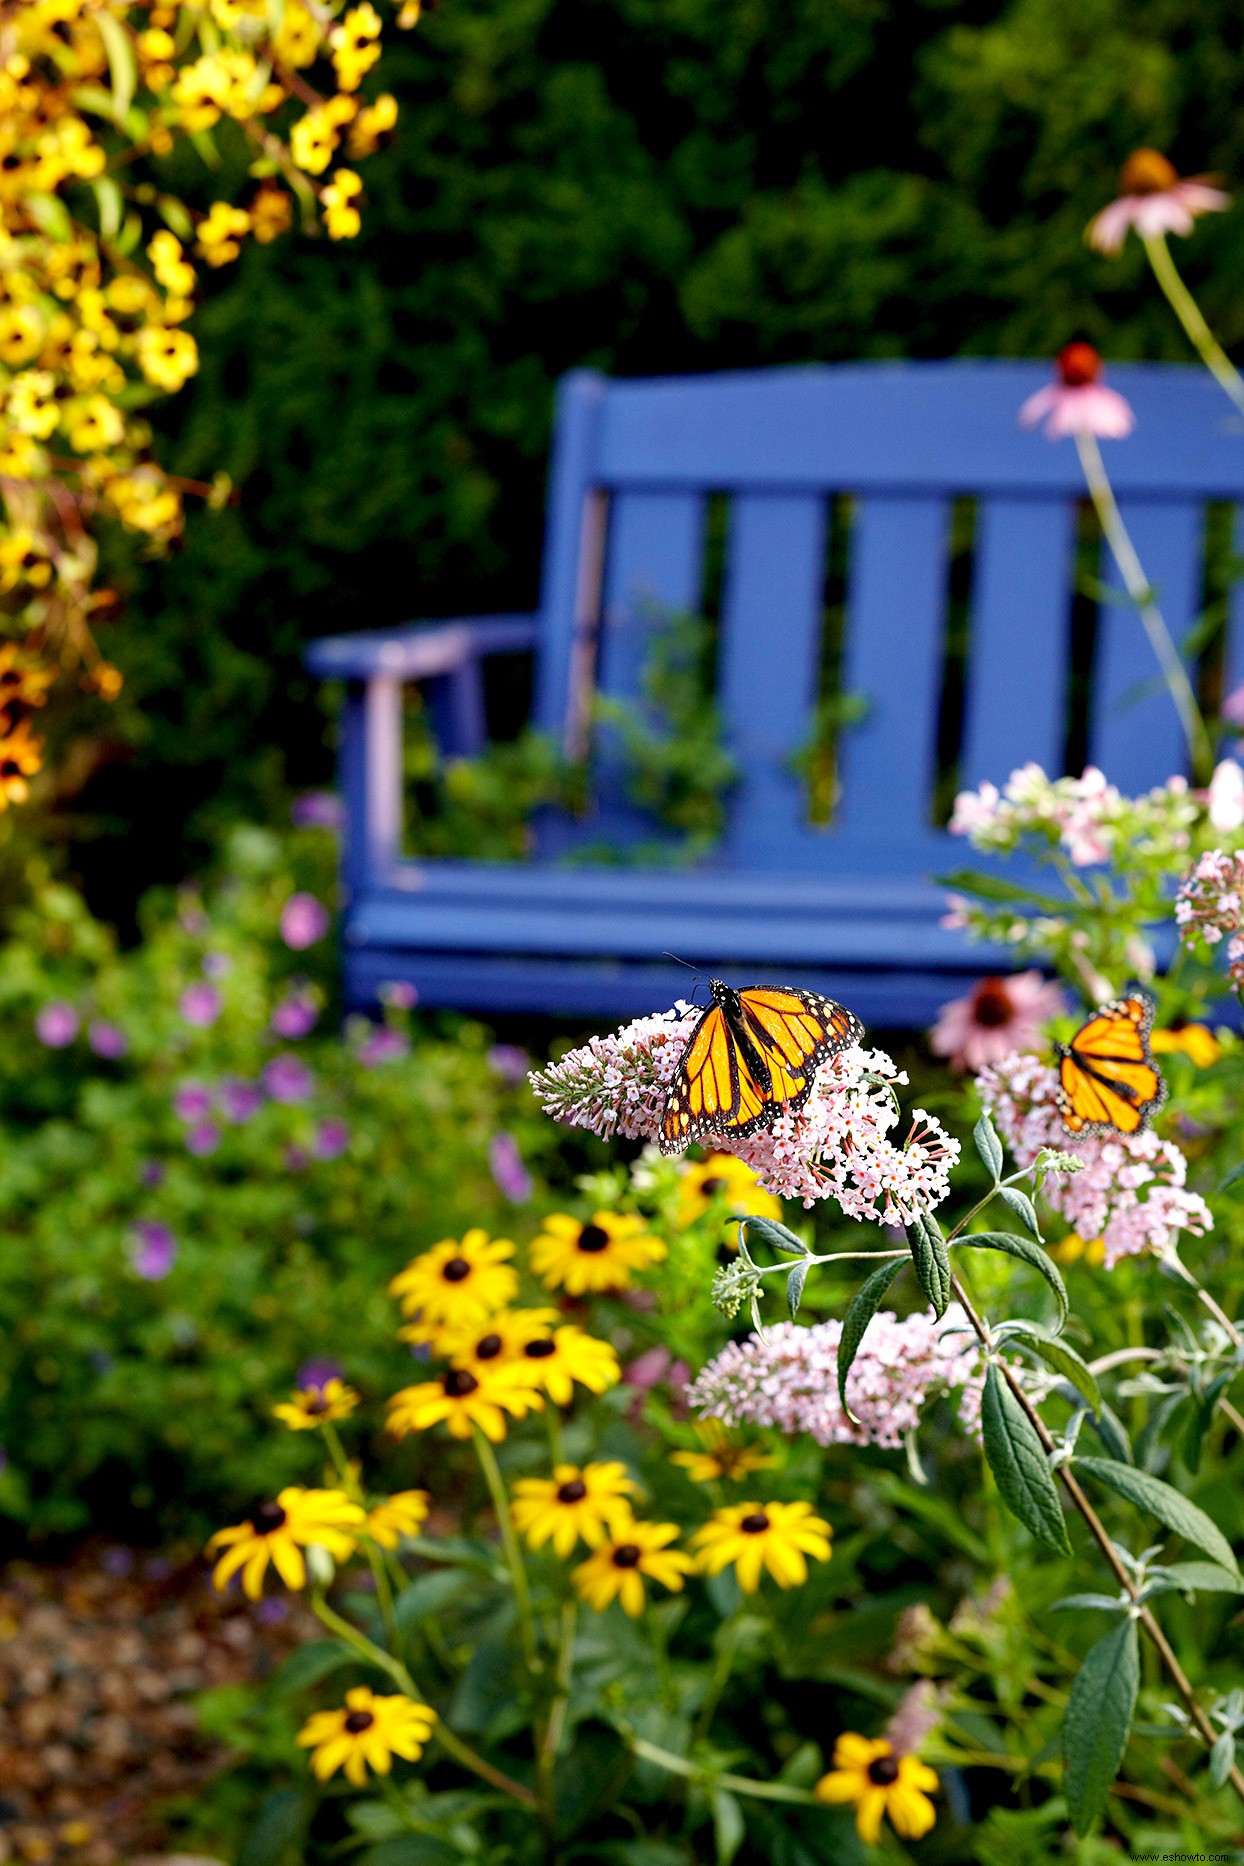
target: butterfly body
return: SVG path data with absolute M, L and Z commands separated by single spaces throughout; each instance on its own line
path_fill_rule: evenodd
M 1155 1005 L 1151 994 L 1134 985 L 1120 998 L 1102 1006 L 1087 1018 L 1069 1045 L 1057 1045 L 1059 1076 L 1059 1110 L 1065 1127 L 1071 1134 L 1131 1134 L 1141 1131 L 1166 1098 L 1166 1085 L 1150 1053 L 1149 1040 Z
M 712 1004 L 699 1016 L 667 1095 L 661 1120 L 660 1150 L 673 1154 L 704 1138 L 744 1138 L 769 1125 L 778 1114 L 798 1110 L 810 1096 L 819 1064 L 861 1040 L 863 1027 L 852 1013 L 825 996 L 798 988 L 760 986 L 738 990 L 717 979 L 710 980 Z

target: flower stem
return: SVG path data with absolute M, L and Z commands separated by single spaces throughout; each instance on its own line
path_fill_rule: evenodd
M 697 1718 L 692 1737 L 692 1744 L 700 1742 L 707 1736 L 719 1701 L 730 1675 L 742 1628 L 741 1624 L 746 1603 L 742 1601 L 720 1628 L 714 1665 Z
M 572 1682 L 577 1613 L 577 1602 L 572 1598 L 562 1603 L 558 1651 L 555 1676 L 555 1695 L 550 1708 L 537 1759 L 537 1774 L 542 1802 L 550 1809 L 554 1806 L 553 1772 L 564 1729 Z
M 1136 606 L 1176 708 L 1187 741 L 1194 781 L 1207 782 L 1213 767 L 1213 748 L 1182 660 L 1173 641 L 1118 508 L 1095 435 L 1080 430 L 1074 438 L 1090 496 L 1128 594 Z
M 417 1702 L 427 1702 L 406 1667 L 378 1646 L 329 1606 L 321 1594 L 312 1594 L 311 1609 L 325 1626 L 358 1654 L 365 1661 L 386 1673 L 406 1696 Z M 449 1755 L 488 1783 L 525 1806 L 534 1808 L 538 1801 L 532 1791 L 495 1768 L 462 1741 L 438 1718 L 434 1728 L 434 1735 Z
M 624 1732 L 627 1742 L 635 1755 L 675 1774 L 689 1779 L 710 1781 L 715 1785 L 734 1793 L 760 1799 L 804 1805 L 821 1805 L 811 1791 L 779 1782 L 764 1782 L 727 1773 L 719 1774 L 704 1770 L 688 1760 L 628 1732 Z
M 1204 364 L 1238 410 L 1244 414 L 1244 380 L 1214 337 L 1194 298 L 1177 270 L 1163 234 L 1140 235 L 1155 278 Z
M 478 1458 L 494 1505 L 514 1594 L 525 1663 L 529 1674 L 535 1676 L 541 1669 L 536 1643 L 535 1626 L 527 1575 L 509 1505 L 508 1495 L 492 1446 L 477 1425 L 472 1430 Z

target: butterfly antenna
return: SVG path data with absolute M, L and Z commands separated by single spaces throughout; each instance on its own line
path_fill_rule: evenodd
M 705 982 L 703 975 L 698 974 L 697 970 L 692 964 L 669 952 L 663 952 L 661 956 L 666 957 L 692 970 L 696 975 L 692 985 L 696 987 Z

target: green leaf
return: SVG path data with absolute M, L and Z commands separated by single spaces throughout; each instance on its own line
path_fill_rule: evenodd
M 1076 1389 L 1095 1413 L 1101 1407 L 1102 1401 L 1096 1378 L 1082 1358 L 1067 1342 L 1050 1336 L 1034 1324 L 1023 1320 L 1006 1323 L 998 1335 L 1002 1339 L 1015 1339 L 1049 1365 Z
M 1162 1522 L 1165 1526 L 1208 1554 L 1216 1564 L 1238 1578 L 1239 1573 L 1235 1556 L 1228 1541 L 1216 1524 L 1197 1506 L 1167 1483 L 1132 1465 L 1090 1458 L 1076 1458 L 1075 1466 Z
M 458 1866 L 463 1857 L 459 1849 L 433 1836 L 407 1834 L 382 1841 L 366 1850 L 357 1866 Z
M 68 243 L 73 237 L 72 221 L 64 203 L 57 195 L 32 192 L 23 196 L 23 205 L 41 233 L 59 243 Z
M 168 195 L 162 195 L 157 198 L 156 206 L 165 223 L 174 234 L 186 244 L 194 238 L 194 224 L 184 204 L 175 197 Z
M 981 1418 L 984 1452 L 1004 1503 L 1037 1540 L 1060 1553 L 1071 1553 L 1065 1523 L 1044 1447 L 1028 1417 L 995 1364 L 991 1363 L 986 1373 Z
M 343 1642 L 334 1639 L 314 1641 L 292 1653 L 281 1665 L 273 1677 L 272 1687 L 279 1692 L 297 1692 L 309 1687 L 357 1657 Z
M 807 1257 L 810 1253 L 808 1246 L 786 1226 L 772 1219 L 748 1214 L 740 1221 L 744 1229 L 753 1232 L 773 1248 L 784 1253 Z
M 1041 1233 L 1034 1205 L 1030 1197 L 1016 1187 L 1003 1186 L 999 1188 L 1000 1195 L 1036 1241 L 1041 1241 Z
M 1244 1592 L 1244 1583 L 1238 1575 L 1227 1570 L 1215 1563 L 1191 1561 L 1171 1564 L 1164 1569 L 1165 1576 L 1174 1581 L 1177 1587 L 1185 1591 L 1204 1591 L 1237 1593 Z
M 1221 1193 L 1244 1178 L 1244 1162 L 1241 1162 L 1228 1172 L 1219 1184 L 1218 1191 Z
M 711 1792 L 711 1804 L 716 1852 L 718 1866 L 730 1866 L 745 1837 L 745 1820 L 738 1800 L 729 1792 L 715 1787 Z
M 793 1264 L 788 1274 L 786 1292 L 789 1312 L 793 1320 L 797 1314 L 809 1268 L 807 1261 Z
M 123 207 L 121 192 L 115 181 L 108 177 L 102 176 L 92 182 L 98 208 L 100 235 L 105 240 L 112 240 L 120 229 L 122 219 Z
M 983 1113 L 975 1125 L 973 1137 L 979 1156 L 996 1183 L 1000 1179 L 1004 1162 L 1004 1154 L 1001 1142 L 987 1113 Z
M 301 1792 L 295 1789 L 280 1789 L 266 1796 L 261 1804 L 255 1821 L 236 1856 L 236 1866 L 283 1866 L 290 1849 L 303 1840 L 309 1811 Z
M 920 1285 L 939 1319 L 945 1312 L 951 1296 L 951 1267 L 945 1240 L 938 1222 L 922 1209 L 918 1209 L 913 1225 L 905 1232 Z
M 1123 1463 L 1130 1464 L 1135 1462 L 1127 1433 L 1121 1422 L 1108 1404 L 1103 1401 L 1099 1411 L 1090 1414 L 1089 1421 L 1108 1457 Z
M 898 1272 L 903 1266 L 902 1259 L 882 1265 L 870 1275 L 855 1296 L 844 1319 L 837 1354 L 838 1390 L 843 1407 L 849 1417 L 853 1417 L 846 1396 L 846 1381 L 866 1329 Z
M 1139 1679 L 1137 1623 L 1130 1617 L 1092 1646 L 1071 1688 L 1063 1728 L 1065 1767 L 1064 1788 L 1069 1812 L 1077 1835 L 1085 1837 L 1099 1816 L 1121 1764 L 1135 1708 Z
M 956 892 L 974 894 L 980 899 L 1008 903 L 1025 903 L 1050 914 L 1063 915 L 1067 912 L 1068 901 L 1045 895 L 995 876 L 967 869 L 936 877 L 937 884 Z
M 1063 1597 L 1054 1602 L 1048 1610 L 1052 1612 L 1072 1610 L 1095 1610 L 1116 1613 L 1127 1611 L 1127 1602 L 1116 1596 L 1089 1592 Z
M 137 71 L 133 45 L 129 33 L 119 19 L 105 9 L 96 10 L 94 21 L 107 52 L 112 83 L 112 111 L 114 118 L 119 124 L 123 122 L 131 104 L 136 87 Z
M 1068 1300 L 1065 1285 L 1058 1267 L 1042 1247 L 1017 1234 L 1001 1232 L 967 1233 L 956 1241 L 957 1245 L 998 1250 L 1017 1258 L 1033 1267 L 1043 1276 L 1054 1292 L 1058 1300 L 1060 1327 L 1068 1315 Z
M 1232 1732 L 1224 1731 L 1216 1740 L 1211 1750 L 1208 1771 L 1211 1784 L 1215 1789 L 1219 1789 L 1225 1785 L 1235 1761 L 1235 1739 Z
M 399 1630 L 406 1632 L 421 1620 L 440 1611 L 469 1584 L 470 1577 L 459 1568 L 445 1568 L 416 1578 L 401 1591 L 394 1604 L 395 1617 Z

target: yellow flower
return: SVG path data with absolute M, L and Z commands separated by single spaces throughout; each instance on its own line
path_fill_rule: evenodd
M 7 387 L 6 413 L 20 432 L 40 440 L 47 440 L 59 425 L 60 411 L 54 398 L 55 377 L 47 370 L 28 370 L 14 377 Z
M 413 1538 L 418 1535 L 429 1512 L 430 1502 L 428 1494 L 421 1490 L 411 1490 L 394 1494 L 369 1510 L 365 1527 L 365 1534 L 383 1549 L 395 1550 L 402 1538 Z
M 494 1443 L 500 1443 L 506 1433 L 506 1413 L 518 1418 L 543 1407 L 543 1400 L 524 1377 L 509 1366 L 476 1375 L 464 1368 L 450 1368 L 435 1380 L 402 1389 L 390 1399 L 387 1429 L 397 1438 L 445 1422 L 454 1438 L 468 1439 L 474 1424 Z
M 450 1324 L 464 1328 L 508 1307 L 518 1292 L 518 1274 L 506 1260 L 514 1255 L 514 1244 L 506 1239 L 489 1240 L 483 1228 L 471 1228 L 460 1240 L 444 1239 L 414 1259 L 389 1282 L 389 1292 L 400 1300 L 403 1313 L 430 1325 Z
M 314 1545 L 324 1548 L 335 1561 L 344 1561 L 355 1551 L 357 1531 L 364 1525 L 365 1511 L 339 1490 L 286 1487 L 275 1500 L 261 1503 L 246 1522 L 216 1532 L 206 1546 L 209 1555 L 225 1549 L 213 1570 L 213 1585 L 222 1592 L 232 1575 L 241 1568 L 243 1590 L 252 1601 L 261 1597 L 265 1573 L 270 1561 L 287 1586 L 296 1590 L 305 1586 L 306 1570 L 302 1549 Z
M 737 1215 L 751 1215 L 779 1220 L 782 1215 L 782 1205 L 778 1199 L 759 1185 L 755 1172 L 737 1157 L 726 1153 L 713 1152 L 703 1162 L 688 1164 L 679 1179 L 677 1216 L 680 1225 L 687 1226 L 703 1215 L 715 1199 L 721 1199 L 729 1211 Z
M 329 33 L 329 42 L 333 50 L 332 60 L 342 91 L 356 90 L 362 77 L 376 62 L 380 55 L 380 46 L 374 43 L 381 31 L 382 22 L 368 0 L 351 9 L 340 24 Z
M 738 1480 L 757 1470 L 772 1467 L 776 1461 L 771 1454 L 732 1441 L 725 1427 L 719 1420 L 707 1419 L 697 1425 L 696 1430 L 704 1449 L 672 1452 L 670 1461 L 685 1468 L 693 1482 L 708 1483 L 721 1479 Z
M 6 592 L 23 582 L 33 588 L 45 588 L 53 576 L 53 566 L 45 546 L 27 526 L 19 526 L 0 538 L 0 592 Z
M 357 160 L 373 153 L 382 137 L 392 131 L 398 119 L 398 106 L 395 98 L 390 93 L 383 93 L 370 104 L 363 107 L 351 127 L 349 138 L 350 155 Z
M 591 1462 L 582 1468 L 569 1464 L 556 1464 L 551 1479 L 520 1479 L 514 1483 L 512 1509 L 513 1521 L 535 1550 L 551 1539 L 555 1553 L 566 1559 L 580 1538 L 592 1549 L 601 1546 L 611 1528 L 619 1528 L 629 1522 L 632 1512 L 627 1498 L 641 1494 L 621 1462 Z
M 88 453 L 110 449 L 123 439 L 125 430 L 123 417 L 113 404 L 102 396 L 94 395 L 66 408 L 64 424 L 70 444 L 78 453 Z
M 1050 1253 L 1058 1263 L 1071 1264 L 1083 1258 L 1086 1263 L 1093 1266 L 1099 1266 L 1104 1262 L 1105 1248 L 1101 1238 L 1086 1241 L 1075 1232 L 1071 1232 L 1052 1248 Z
M 339 135 L 323 108 L 312 108 L 293 126 L 290 136 L 290 147 L 293 160 L 298 167 L 311 174 L 320 174 L 327 168 L 339 141 Z
M 164 482 L 157 468 L 149 467 L 110 480 L 107 487 L 108 496 L 122 522 L 133 529 L 153 535 L 163 533 L 167 536 L 175 535 L 181 522 L 181 506 L 179 493 Z
M 175 393 L 200 366 L 196 341 L 189 332 L 151 323 L 140 331 L 137 341 L 138 360 L 144 376 L 152 383 L 170 393 Z
M 169 229 L 161 229 L 153 236 L 146 249 L 157 281 L 168 291 L 179 297 L 190 297 L 197 283 L 195 269 L 185 260 L 183 245 Z
M 266 185 L 260 189 L 251 202 L 249 212 L 255 239 L 262 244 L 271 243 L 290 228 L 292 220 L 291 196 L 277 187 Z
M 933 1827 L 937 1813 L 928 1796 L 939 1787 L 936 1772 L 911 1755 L 897 1756 L 887 1739 L 868 1739 L 856 1733 L 844 1733 L 837 1739 L 833 1756 L 834 1768 L 817 1783 L 814 1792 L 819 1799 L 832 1804 L 855 1803 L 857 1829 L 861 1839 L 870 1846 L 878 1841 L 883 1817 L 888 1815 L 899 1837 L 918 1840 Z
M 308 8 L 299 0 L 287 0 L 284 10 L 280 28 L 273 42 L 273 49 L 278 60 L 295 68 L 304 68 L 314 63 L 319 51 L 322 34 L 320 26 Z
M 475 1323 L 469 1328 L 427 1324 L 419 1320 L 398 1330 L 398 1338 L 419 1344 L 428 1343 L 434 1354 L 475 1372 L 490 1366 L 521 1362 L 528 1343 L 548 1337 L 552 1325 L 560 1321 L 560 1311 L 552 1308 L 532 1309 L 507 1310 Z
M 237 258 L 240 252 L 239 240 L 250 230 L 250 217 L 247 212 L 222 201 L 216 201 L 207 216 L 198 223 L 195 249 L 202 254 L 210 266 L 217 268 Z
M 643 1270 L 666 1258 L 666 1244 L 646 1232 L 642 1218 L 597 1212 L 590 1221 L 583 1221 L 559 1213 L 544 1219 L 544 1229 L 531 1244 L 530 1259 L 533 1271 L 543 1279 L 546 1288 L 564 1287 L 571 1296 L 626 1287 L 632 1271 Z
M 23 653 L 22 649 L 12 642 L 0 646 L 0 707 L 15 703 L 30 707 L 37 707 L 45 704 L 48 688 L 55 682 L 55 671 Z
M 360 1402 L 358 1393 L 338 1378 L 331 1378 L 321 1386 L 305 1388 L 296 1391 L 291 1402 L 278 1404 L 272 1408 L 273 1415 L 294 1430 L 313 1430 L 324 1424 L 348 1417 Z
M 573 1571 L 572 1579 L 577 1592 L 596 1612 L 603 1612 L 616 1597 L 629 1617 L 639 1617 L 644 1610 L 645 1594 L 642 1577 L 646 1576 L 673 1591 L 681 1591 L 685 1575 L 695 1571 L 695 1562 L 683 1552 L 667 1546 L 678 1538 L 678 1525 L 641 1522 L 633 1519 L 610 1527 L 608 1538 L 591 1557 Z
M 807 1580 L 807 1556 L 826 1561 L 831 1553 L 831 1529 L 827 1523 L 812 1514 L 811 1504 L 801 1501 L 790 1503 L 744 1503 L 719 1509 L 691 1538 L 692 1546 L 699 1547 L 699 1567 L 714 1576 L 733 1563 L 739 1586 L 746 1593 L 755 1592 L 765 1567 L 781 1588 L 801 1585 Z
M 404 30 L 412 28 L 417 24 L 423 9 L 423 0 L 404 0 L 396 22 L 399 28 Z
M 23 804 L 29 796 L 29 779 L 39 771 L 42 765 L 43 740 L 31 734 L 29 722 L 23 719 L 9 732 L 0 734 L 0 812 L 11 804 Z
M 566 1325 L 555 1330 L 551 1337 L 546 1335 L 527 1341 L 519 1366 L 531 1382 L 545 1391 L 556 1406 L 568 1406 L 573 1398 L 573 1384 L 576 1380 L 598 1395 L 619 1381 L 621 1372 L 617 1354 L 611 1345 L 592 1337 L 576 1326 Z
M 297 1745 L 311 1749 L 311 1766 L 317 1780 L 325 1781 L 342 1767 L 349 1782 L 358 1788 L 365 1785 L 368 1770 L 380 1775 L 388 1775 L 395 1755 L 409 1761 L 418 1760 L 437 1720 L 434 1709 L 401 1695 L 375 1696 L 368 1687 L 360 1686 L 347 1691 L 344 1709 L 313 1713 L 297 1736 Z
M 37 310 L 32 305 L 6 305 L 0 308 L 0 360 L 10 367 L 18 367 L 38 354 L 43 338 L 43 322 Z
M 27 479 L 38 476 L 46 466 L 46 458 L 31 437 L 11 428 L 0 437 L 0 475 L 18 479 Z
M 1216 1061 L 1221 1053 L 1221 1046 L 1210 1029 L 1205 1024 L 1189 1023 L 1177 1029 L 1155 1030 L 1150 1035 L 1150 1049 L 1156 1054 L 1182 1052 L 1199 1068 L 1207 1067 Z
M 358 176 L 348 169 L 341 168 L 336 171 L 332 184 L 322 189 L 321 202 L 325 209 L 325 227 L 331 239 L 355 238 L 361 227 L 361 215 L 352 204 L 353 198 L 361 192 L 362 184 Z

